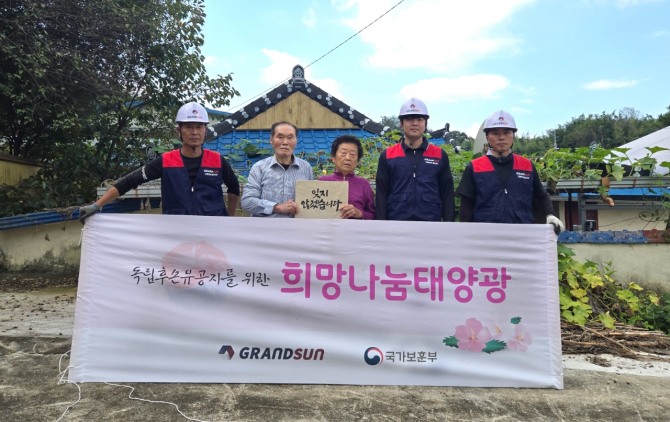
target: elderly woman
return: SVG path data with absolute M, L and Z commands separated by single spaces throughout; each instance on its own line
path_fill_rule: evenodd
M 341 218 L 352 219 L 375 219 L 375 208 L 373 191 L 368 180 L 355 175 L 354 171 L 359 161 L 363 155 L 363 149 L 359 139 L 351 135 L 344 135 L 334 139 L 331 149 L 331 158 L 335 167 L 335 173 L 320 177 L 319 180 L 326 181 L 348 181 L 348 203 L 340 208 L 340 214 Z

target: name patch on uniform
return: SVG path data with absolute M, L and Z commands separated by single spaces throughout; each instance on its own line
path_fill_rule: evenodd
M 530 173 L 526 172 L 522 172 L 518 171 L 516 173 L 517 177 L 521 179 L 528 180 L 530 179 Z
M 424 162 L 427 164 L 435 165 L 439 165 L 439 160 L 431 158 L 425 158 L 424 156 Z
M 219 170 L 217 169 L 203 169 L 205 177 L 206 176 L 212 176 L 217 177 L 219 174 Z

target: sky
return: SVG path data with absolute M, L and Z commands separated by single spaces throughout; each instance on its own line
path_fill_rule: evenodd
M 582 115 L 618 112 L 628 107 L 655 118 L 668 111 L 670 104 L 670 0 L 279 0 L 205 0 L 204 47 L 205 65 L 210 76 L 232 74 L 232 86 L 242 94 L 232 99 L 229 107 L 220 110 L 233 112 L 289 79 L 296 63 L 305 67 L 307 80 L 377 122 L 384 116 L 396 116 L 403 102 L 413 96 L 425 101 L 429 114 L 428 129 L 437 130 L 449 122 L 451 130 L 464 132 L 473 137 L 487 116 L 501 108 L 513 114 L 521 135 L 540 136 Z

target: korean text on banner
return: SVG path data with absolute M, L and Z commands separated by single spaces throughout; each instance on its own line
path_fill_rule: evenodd
M 70 374 L 71 381 L 351 384 L 563 388 L 558 295 L 556 238 L 549 225 L 514 225 L 342 220 L 277 219 L 98 214 L 89 219 L 84 230 Z

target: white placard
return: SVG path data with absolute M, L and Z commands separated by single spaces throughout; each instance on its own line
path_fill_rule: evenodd
M 300 208 L 299 212 L 294 217 L 299 218 L 324 219 L 340 218 L 340 208 L 348 203 L 348 182 L 344 181 L 316 181 L 298 180 L 296 183 L 296 201 Z

